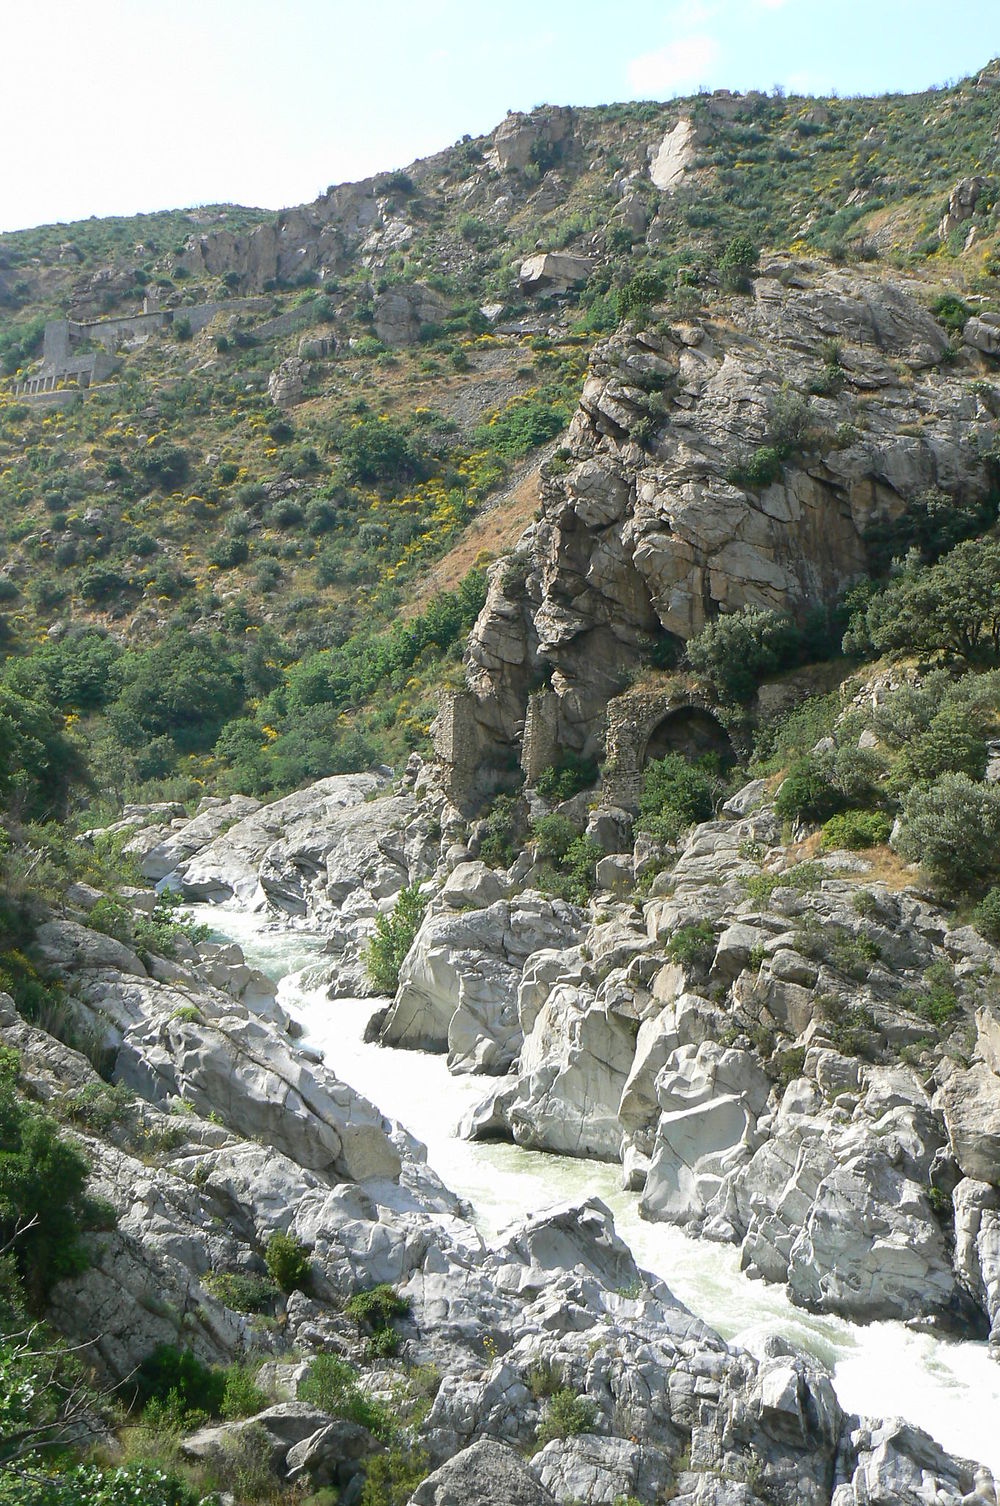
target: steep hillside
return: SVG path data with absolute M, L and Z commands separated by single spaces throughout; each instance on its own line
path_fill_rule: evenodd
M 1000 1347 L 1000 193 L 1000 65 L 950 89 L 870 101 L 736 95 L 510 116 L 489 135 L 276 216 L 227 206 L 0 236 L 0 1034 L 0 1502 L 31 1506 L 489 1506 L 662 1506 L 884 1506 L 997 1501 L 987 1429 Z M 678 1247 L 653 1239 L 641 1270 L 595 1188 L 628 1220 L 683 1227 L 742 1313 L 727 1328 L 711 1274 L 685 1307 L 670 1290 Z M 833 1362 L 873 1324 L 888 1324 L 873 1417 L 855 1416 Z M 811 1319 L 756 1325 L 766 1284 Z M 491 1244 L 482 1235 L 510 1183 L 519 1223 Z M 564 1176 L 578 1205 L 534 1214 Z
M 425 745 L 441 670 L 420 666 L 457 652 L 472 606 L 457 608 L 456 628 L 430 627 L 404 646 L 378 638 L 398 617 L 418 618 L 429 564 L 456 545 L 475 516 L 474 549 L 454 557 L 472 565 L 510 542 L 502 507 L 491 524 L 488 504 L 517 460 L 552 438 L 572 415 L 593 340 L 658 299 L 666 321 L 741 318 L 738 269 L 718 265 L 734 235 L 748 235 L 754 252 L 769 248 L 863 262 L 866 277 L 901 280 L 925 307 L 949 287 L 986 312 L 995 293 L 993 183 L 998 76 L 994 65 L 951 90 L 868 101 L 713 95 L 682 101 L 581 110 L 542 108 L 398 173 L 331 190 L 313 204 L 275 217 L 229 208 L 31 231 L 0 237 L 5 308 L 0 339 L 11 380 L 0 404 L 4 639 L 17 660 L 30 655 L 41 636 L 48 691 L 86 734 L 107 789 L 190 797 L 208 780 L 261 792 Z M 112 709 L 158 670 L 142 653 L 182 628 L 224 692 L 175 718 Z M 44 318 L 70 318 L 69 365 L 103 346 L 119 365 L 72 407 L 73 378 L 37 364 Z M 15 394 L 16 377 L 50 370 L 55 393 Z M 309 713 L 316 736 L 289 736 L 288 709 Z M 152 318 L 129 325 L 145 296 Z

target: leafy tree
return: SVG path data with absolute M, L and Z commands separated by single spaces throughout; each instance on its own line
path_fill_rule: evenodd
M 27 1106 L 15 1093 L 19 1067 L 16 1052 L 0 1047 L 0 1247 L 10 1245 L 29 1303 L 39 1310 L 55 1282 L 87 1267 L 87 1257 L 78 1237 L 94 1211 L 84 1192 L 88 1171 L 87 1163 L 77 1150 L 59 1138 L 56 1122 Z
M 5 798 L 11 813 L 29 819 L 41 819 L 64 811 L 71 785 L 84 777 L 82 757 L 76 744 L 66 732 L 62 715 L 41 700 L 30 699 L 4 686 L 0 686 L 0 795 Z
M 365 966 L 371 985 L 384 995 L 394 994 L 399 982 L 399 971 L 419 928 L 427 901 L 420 891 L 419 883 L 415 882 L 400 889 L 392 913 L 378 915 L 365 954 Z
M 971 663 L 1000 661 L 1000 539 L 986 537 L 961 543 L 930 568 L 920 569 L 912 558 L 903 573 L 869 603 L 865 611 L 854 616 L 843 644 L 846 651 L 941 653 Z
M 946 891 L 957 893 L 974 891 L 1000 871 L 1000 789 L 975 782 L 965 773 L 946 773 L 929 786 L 915 786 L 903 800 L 898 834 L 894 844 L 905 859 L 919 862 Z
M 120 663 L 123 687 L 107 718 L 118 741 L 127 748 L 139 749 L 150 737 L 168 735 L 177 747 L 185 751 L 211 747 L 223 723 L 242 711 L 243 691 L 240 667 L 219 637 L 203 633 L 174 632 L 148 650 L 127 655 Z
M 743 291 L 747 288 L 750 276 L 758 261 L 758 251 L 749 235 L 744 232 L 738 232 L 727 242 L 719 262 L 719 272 L 723 287 L 730 291 Z
M 619 319 L 633 318 L 643 320 L 648 313 L 649 307 L 663 297 L 663 279 L 656 273 L 645 270 L 638 270 L 630 279 L 617 289 L 615 300 Z
M 693 670 L 709 687 L 716 698 L 724 704 L 745 704 L 751 700 L 761 679 L 791 665 L 797 659 L 801 635 L 789 615 L 751 606 L 718 617 L 687 643 L 687 658 Z
M 981 533 L 997 516 L 996 496 L 978 497 L 962 494 L 952 496 L 936 488 L 924 490 L 908 501 L 898 517 L 876 519 L 865 531 L 864 539 L 871 569 L 877 575 L 885 574 L 894 559 L 903 559 L 914 549 L 923 563 L 930 564 L 964 540 Z

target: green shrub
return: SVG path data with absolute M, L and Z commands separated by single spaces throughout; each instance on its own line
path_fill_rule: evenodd
M 366 1329 L 370 1337 L 366 1347 L 369 1358 L 384 1359 L 396 1353 L 398 1346 L 398 1337 L 392 1326 L 393 1319 L 404 1316 L 410 1312 L 410 1300 L 397 1293 L 390 1285 L 382 1283 L 354 1294 L 345 1305 L 345 1312 L 357 1322 L 359 1335 Z
M 905 788 L 917 783 L 929 783 L 947 772 L 964 773 L 974 780 L 982 780 L 987 764 L 986 739 L 965 706 L 944 706 L 932 719 L 927 727 L 904 748 L 895 780 L 898 787 Z
M 815 755 L 809 755 L 795 761 L 789 769 L 775 796 L 775 810 L 780 819 L 793 821 L 824 822 L 837 812 L 844 802 L 841 794 L 831 783 Z
M 1000 870 L 1000 789 L 973 782 L 965 773 L 944 774 L 930 786 L 918 786 L 905 796 L 901 808 L 899 833 L 895 844 L 902 858 L 920 863 L 941 887 L 951 893 L 974 892 Z
M 201 1496 L 175 1475 L 155 1465 L 141 1464 L 105 1469 L 92 1465 L 83 1465 L 55 1474 L 46 1474 L 33 1468 L 27 1475 L 23 1469 L 0 1471 L 0 1506 L 199 1506 Z
M 278 1231 L 270 1237 L 265 1248 L 265 1263 L 268 1273 L 281 1291 L 287 1294 L 295 1290 L 307 1291 L 310 1283 L 310 1268 L 307 1248 L 291 1235 Z
M 650 307 L 662 298 L 664 293 L 662 278 L 654 272 L 640 270 L 616 290 L 615 297 L 616 308 L 619 319 L 636 319 L 641 322 L 647 318 Z
M 543 770 L 535 781 L 535 789 L 542 798 L 552 803 L 556 803 L 571 799 L 577 793 L 592 786 L 597 778 L 597 763 L 591 759 L 582 759 L 573 754 L 566 754 L 558 764 Z
M 267 1407 L 269 1398 L 254 1382 L 252 1367 L 233 1364 L 224 1371 L 225 1384 L 221 1405 L 221 1416 L 227 1420 L 234 1420 L 254 1415 Z
M 473 432 L 473 443 L 509 459 L 518 458 L 554 438 L 566 425 L 571 414 L 567 406 L 529 397 L 516 397 L 484 423 L 477 426 Z
M 1000 887 L 995 886 L 990 888 L 973 911 L 972 922 L 981 936 L 995 946 L 1000 946 Z
M 782 458 L 777 447 L 770 445 L 761 445 L 748 455 L 727 468 L 724 478 L 732 485 L 738 487 L 766 488 L 781 478 L 783 472 Z
M 30 1305 L 40 1311 L 56 1281 L 85 1269 L 88 1262 L 79 1234 L 92 1222 L 96 1209 L 84 1194 L 88 1165 L 78 1150 L 59 1139 L 56 1122 L 19 1100 L 16 1091 L 19 1063 L 16 1053 L 0 1046 L 0 1249 L 10 1249 Z
M 319 1354 L 311 1361 L 306 1375 L 299 1384 L 297 1392 L 298 1399 L 320 1408 L 335 1418 L 341 1418 L 357 1423 L 366 1428 L 376 1437 L 386 1442 L 395 1432 L 395 1419 L 389 1408 L 383 1403 L 365 1394 L 359 1387 L 357 1373 L 353 1366 L 338 1356 L 330 1354 Z
M 834 815 L 822 825 L 821 846 L 824 851 L 841 849 L 852 850 L 864 849 L 883 844 L 888 840 L 892 824 L 891 820 L 883 811 L 848 810 Z
M 743 232 L 736 234 L 727 242 L 719 262 L 719 272 L 723 287 L 729 291 L 744 291 L 748 288 L 750 276 L 758 261 L 758 251 L 749 235 Z
M 268 1311 L 278 1298 L 280 1289 L 275 1281 L 269 1277 L 254 1273 L 234 1272 L 216 1272 L 202 1278 L 202 1286 L 231 1310 L 244 1313 L 259 1313 Z
M 429 1472 L 429 1462 L 426 1454 L 420 1449 L 394 1445 L 384 1454 L 371 1456 L 366 1464 L 365 1481 L 360 1500 L 360 1506 L 406 1506 L 417 1487 Z
M 537 856 L 541 867 L 535 878 L 540 888 L 571 903 L 584 904 L 594 888 L 597 863 L 604 853 L 597 843 L 579 834 L 568 818 L 554 812 L 541 817 L 532 824 L 531 833 L 536 845 Z
M 562 1388 L 554 1393 L 547 1401 L 535 1434 L 535 1448 L 539 1449 L 552 1440 L 574 1436 L 592 1431 L 597 1419 L 597 1406 L 587 1397 L 579 1396 L 568 1388 Z
M 373 987 L 381 994 L 394 994 L 398 986 L 400 969 L 418 931 L 427 903 L 426 897 L 421 894 L 419 882 L 415 882 L 401 889 L 391 914 L 380 914 L 376 919 L 373 932 L 365 950 L 364 958 L 367 975 Z
M 931 305 L 931 313 L 948 330 L 960 334 L 973 311 L 954 293 L 944 293 L 936 298 Z
M 499 795 L 494 800 L 483 822 L 484 831 L 480 841 L 479 854 L 483 861 L 495 868 L 508 868 L 514 861 L 519 850 L 517 838 L 519 825 L 517 801 L 511 796 Z
M 686 966 L 708 966 L 714 956 L 716 945 L 716 937 L 711 921 L 704 920 L 680 926 L 672 934 L 666 948 L 666 956 L 670 960 Z
M 140 1363 L 133 1380 L 138 1401 L 144 1408 L 154 1403 L 169 1404 L 179 1415 L 200 1414 L 210 1417 L 220 1416 L 226 1390 L 226 1371 L 207 1365 L 189 1350 L 182 1350 L 170 1344 L 160 1344 Z
M 714 808 L 712 781 L 703 769 L 691 763 L 678 753 L 668 753 L 663 758 L 651 761 L 645 768 L 638 803 L 638 828 L 660 841 L 672 844 L 687 827 L 713 818 Z
M 105 1134 L 116 1125 L 128 1119 L 135 1106 L 135 1095 L 122 1083 L 111 1085 L 104 1082 L 88 1083 L 68 1096 L 63 1103 L 68 1117 L 96 1133 Z
M 724 704 L 741 705 L 751 701 L 760 680 L 795 663 L 799 656 L 801 633 L 788 615 L 750 606 L 737 612 L 721 615 L 688 641 L 686 648 L 688 663 L 717 699 Z

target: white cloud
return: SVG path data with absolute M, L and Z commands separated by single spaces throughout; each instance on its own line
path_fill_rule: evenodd
M 717 40 L 705 33 L 681 38 L 657 50 L 632 59 L 627 66 L 629 84 L 634 93 L 647 97 L 655 97 L 706 83 L 706 72 L 714 63 L 720 51 Z

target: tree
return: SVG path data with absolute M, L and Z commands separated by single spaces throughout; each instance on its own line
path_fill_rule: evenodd
M 865 646 L 877 653 L 897 651 L 948 655 L 971 663 L 1000 661 L 1000 541 L 992 536 L 963 542 L 931 567 L 923 570 L 912 556 L 905 570 L 852 621 L 843 644 L 848 653 Z
M 87 1256 L 79 1240 L 80 1231 L 93 1213 L 84 1191 L 88 1165 L 78 1150 L 59 1139 L 56 1122 L 27 1106 L 16 1094 L 19 1062 L 16 1052 L 0 1047 L 0 1247 L 10 1247 L 30 1305 L 40 1310 L 55 1281 L 86 1268 Z
M 0 792 L 12 813 L 27 819 L 41 819 L 62 813 L 71 785 L 84 775 L 83 761 L 77 746 L 66 733 L 62 715 L 41 700 L 32 699 L 0 685 Z
M 740 232 L 733 236 L 725 247 L 719 263 L 719 272 L 724 287 L 729 291 L 745 291 L 748 285 L 750 276 L 758 260 L 758 251 L 748 234 Z
M 895 847 L 906 860 L 919 862 L 949 893 L 973 892 L 1000 870 L 1000 789 L 973 781 L 966 773 L 945 773 L 930 786 L 917 786 L 904 797 Z
M 751 700 L 761 679 L 793 663 L 798 655 L 801 635 L 789 615 L 750 606 L 736 612 L 719 616 L 688 642 L 686 653 L 691 667 L 706 682 L 717 699 L 725 704 L 745 704 Z

